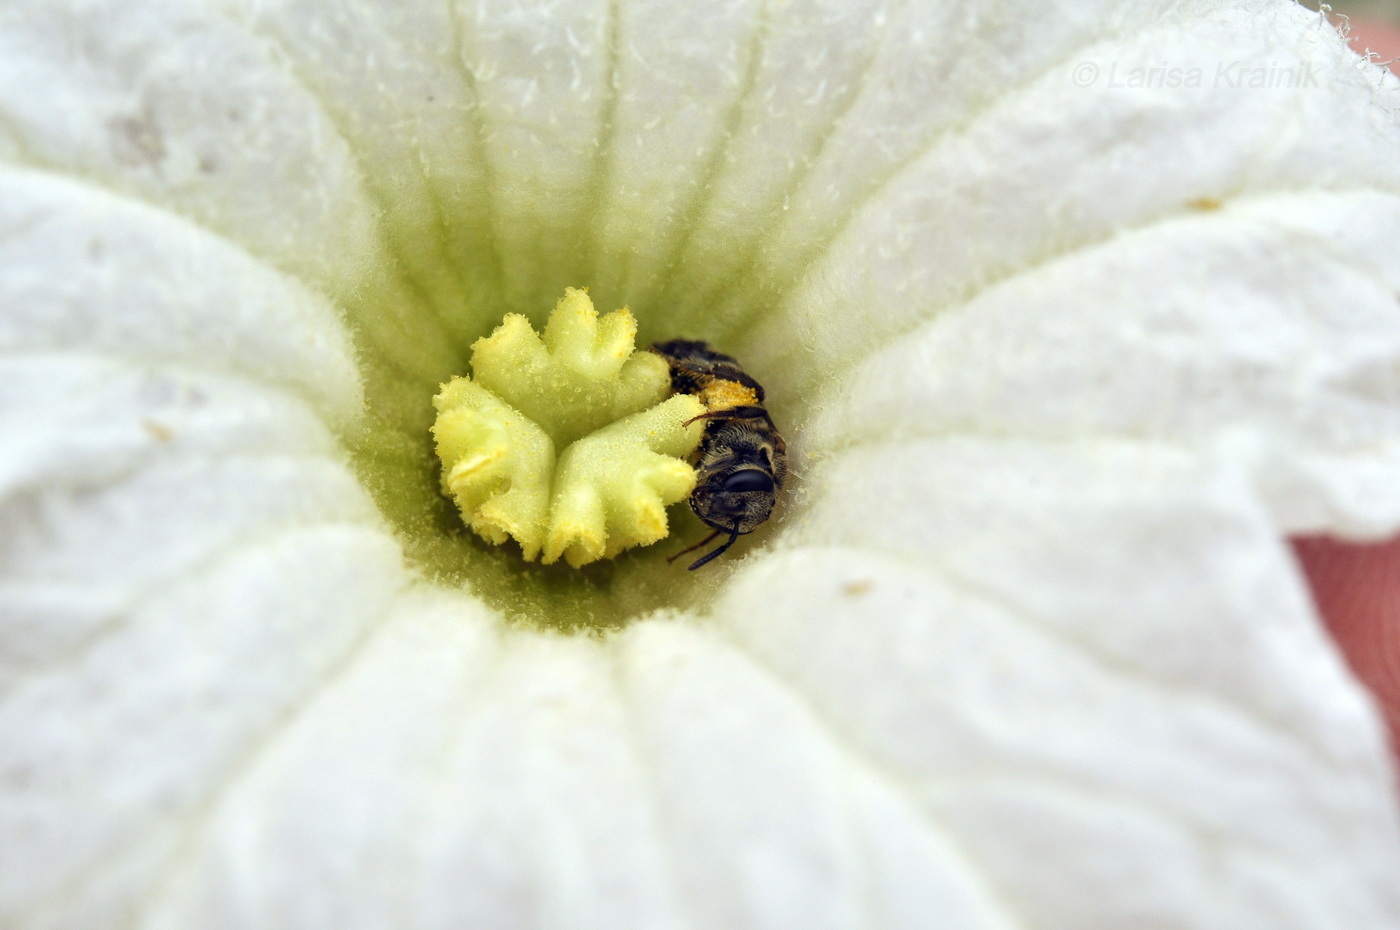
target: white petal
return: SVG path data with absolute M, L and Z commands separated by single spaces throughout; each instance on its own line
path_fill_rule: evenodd
M 209 7 L 167 0 L 142 5 L 87 1 L 77 8 L 30 0 L 10 3 L 0 35 L 0 111 L 4 116 L 0 147 L 7 160 L 36 170 L 78 175 L 95 187 L 148 202 L 233 241 L 272 266 L 297 275 L 351 305 L 373 308 L 355 312 L 365 338 L 397 365 L 430 380 L 453 357 L 448 340 L 416 337 L 419 330 L 442 332 L 441 309 L 417 304 L 412 288 L 391 266 L 398 246 L 386 229 L 363 167 L 330 112 L 266 42 Z
M 326 458 L 331 446 L 323 427 L 295 403 L 246 386 L 208 379 L 184 379 L 156 370 L 132 372 L 111 364 L 69 359 L 67 366 L 33 360 L 0 363 L 0 392 L 32 396 L 58 387 L 89 403 L 40 403 L 2 421 L 12 446 L 0 474 L 0 517 L 8 527 L 0 553 L 0 613 L 6 618 L 6 635 L 0 649 L 0 688 L 18 673 L 47 667 L 124 617 L 146 597 L 242 547 L 302 528 L 342 523 L 376 525 L 376 517 L 362 490 L 342 465 Z
M 680 232 L 681 260 L 664 296 L 679 302 L 682 319 L 705 331 L 738 321 L 758 303 L 765 316 L 830 248 L 832 239 L 926 156 L 959 137 L 1005 97 L 1014 96 L 1094 42 L 1144 28 L 1173 16 L 1166 4 L 1084 1 L 1046 18 L 1038 4 L 1018 1 L 973 7 L 927 2 L 862 4 L 781 5 L 767 11 L 751 90 L 729 115 L 735 126 L 716 142 L 711 182 L 691 208 L 696 229 Z M 980 148 L 974 170 L 980 174 L 1017 153 Z M 843 244 L 858 251 L 863 243 L 858 234 Z M 948 192 L 924 187 L 940 198 Z M 1023 165 L 1007 165 L 1013 176 Z M 853 307 L 840 308 L 846 321 Z
M 852 451 L 826 470 L 787 547 L 734 576 L 709 625 L 658 617 L 608 643 L 501 632 L 470 603 L 431 594 L 404 601 L 356 662 L 269 743 L 202 822 L 182 868 L 161 885 L 146 925 L 181 927 L 214 910 L 227 926 L 375 926 L 396 918 L 424 926 L 578 924 L 612 927 L 924 926 L 984 928 L 1124 926 L 1390 928 L 1400 914 L 1392 880 L 1400 851 L 1382 736 L 1317 625 L 1269 519 L 1236 479 L 1216 477 L 1181 454 L 1118 443 L 1078 446 L 960 440 Z
M 0 841 L 0 924 L 32 927 L 751 926 L 1387 928 L 1400 921 L 1395 803 L 1376 721 L 1323 638 L 1277 535 L 1281 527 L 1394 528 L 1394 268 L 1396 83 L 1373 83 L 1321 21 L 1291 7 L 1041 6 L 731 2 L 680 17 L 671 5 L 255 2 L 15 3 L 0 22 L 0 289 L 0 427 Z M 808 453 L 781 547 L 728 579 L 711 618 L 655 616 L 606 641 L 515 632 L 463 594 L 409 586 L 402 557 L 337 444 L 363 408 L 345 323 L 357 328 L 366 368 L 430 390 L 506 301 L 549 300 L 590 269 L 615 296 L 673 313 L 662 325 L 705 336 L 759 321 L 744 355 L 792 413 L 818 413 L 793 442 Z M 1261 57 L 1319 65 L 1321 93 L 1120 93 L 1073 85 L 1075 63 L 1152 63 L 1165 55 L 1184 66 Z M 961 431 L 1012 438 L 909 441 Z
M 240 549 L 141 601 L 74 653 L 8 686 L 0 713 L 0 770 L 6 772 L 1 833 L 24 841 L 6 843 L 0 897 L 9 922 L 22 914 L 42 922 L 59 913 L 78 925 L 120 908 L 134 896 L 149 894 L 154 867 L 179 854 L 202 808 L 292 710 L 349 659 L 368 628 L 379 617 L 401 576 L 398 554 L 379 534 L 359 528 L 314 527 L 292 531 Z
M 432 303 L 443 328 L 466 344 L 500 321 L 499 307 L 483 306 L 509 251 L 498 248 L 499 174 L 479 90 L 498 83 L 475 75 L 472 15 L 450 3 L 330 3 L 313 0 L 223 0 L 215 5 L 225 29 L 265 52 L 265 67 L 288 73 L 307 94 L 302 103 L 315 109 L 308 117 L 329 124 L 343 138 L 366 196 L 379 216 L 380 234 L 423 298 Z M 535 61 L 531 56 L 515 54 L 505 60 L 520 67 Z M 547 293 L 540 307 L 546 311 L 558 296 L 558 290 Z
M 958 839 L 991 886 L 1002 888 L 1031 926 L 1388 927 L 1400 916 L 1392 875 L 1400 862 L 1400 844 L 1383 735 L 1314 618 L 1283 544 L 1241 484 L 1190 464 L 1188 457 L 1125 445 L 1065 445 L 993 440 L 950 440 L 873 447 L 847 453 L 821 471 L 814 498 L 793 535 L 830 547 L 783 552 L 741 574 L 717 608 L 726 629 L 803 696 L 854 757 L 903 787 L 923 814 Z
M 0 922 L 81 926 L 107 924 L 134 902 L 147 898 L 220 786 L 352 655 L 406 580 L 399 547 L 387 534 L 326 423 L 350 424 L 362 403 L 348 337 L 325 299 L 185 220 L 44 172 L 8 170 L 0 178 L 6 192 L 0 250 L 5 311 L 0 327 L 0 420 L 6 440 L 0 471 L 0 618 L 0 836 Z
M 846 743 L 769 669 L 712 632 L 655 622 L 637 627 L 620 645 L 640 745 L 649 763 L 663 830 L 672 850 L 671 866 L 688 912 L 699 926 L 791 927 L 920 926 L 936 915 L 939 927 L 996 928 L 1015 926 L 992 890 L 961 849 L 911 805 L 901 786 L 851 753 Z M 743 626 L 771 610 L 748 590 L 725 602 L 721 610 L 740 610 L 732 619 Z
M 817 414 L 807 440 L 817 449 L 904 435 L 990 434 L 1051 439 L 1108 435 L 1155 440 L 1195 449 L 1249 473 L 1285 531 L 1391 532 L 1400 522 L 1400 288 L 1400 252 L 1369 252 L 1366 244 L 1400 241 L 1400 197 L 1375 193 L 1313 193 L 1244 198 L 1217 213 L 1182 215 L 1029 270 L 940 315 L 860 362 L 832 401 Z
M 1390 76 L 1379 89 L 1334 32 L 1302 8 L 1270 10 L 1270 28 L 1260 28 L 1250 11 L 1201 8 L 1190 18 L 1104 41 L 1069 58 L 976 113 L 966 126 L 945 134 L 907 163 L 842 224 L 838 234 L 802 272 L 802 285 L 755 332 L 760 352 L 777 357 L 814 354 L 840 366 L 991 284 L 1060 255 L 1190 211 L 1192 201 L 1319 187 L 1400 192 L 1400 164 L 1391 156 L 1400 144 L 1400 124 L 1387 114 L 1400 102 L 1400 81 Z M 1202 70 L 1201 88 L 1135 90 L 1107 86 L 1109 70 L 1164 61 Z M 1262 61 L 1313 69 L 1301 86 L 1253 90 L 1228 86 L 1214 79 L 1220 64 Z M 1076 86 L 1075 66 L 1089 62 L 1102 72 L 1098 87 Z M 1286 30 L 1286 45 L 1274 30 Z
M 668 855 L 655 831 L 642 767 L 633 747 L 606 650 L 588 640 L 501 634 L 496 620 L 464 599 L 426 595 L 404 601 L 352 671 L 324 691 L 211 819 L 191 862 L 169 885 L 150 925 L 182 927 L 201 920 L 214 901 L 224 901 L 224 926 L 378 926 L 400 920 L 427 927 L 562 925 L 656 928 L 682 925 L 662 877 Z M 341 822 L 328 837 L 327 819 Z
M 331 420 L 343 424 L 359 414 L 362 401 L 350 342 L 332 305 L 297 280 L 277 274 L 236 247 L 190 223 L 74 179 L 33 171 L 0 171 L 0 265 L 6 269 L 0 288 L 6 312 L 0 319 L 0 350 L 8 354 L 74 352 L 242 375 L 284 386 L 304 395 Z M 51 397 L 82 392 L 54 387 L 47 392 Z
M 175 208 L 247 243 L 257 254 L 284 257 L 295 269 L 330 279 L 353 267 L 371 267 L 369 215 L 351 153 L 295 77 L 266 60 L 264 51 L 225 20 L 187 4 L 161 2 L 139 6 L 88 2 L 74 8 L 21 0 L 7 10 L 0 98 L 8 115 L 16 155 L 30 163 L 80 172 L 113 187 Z

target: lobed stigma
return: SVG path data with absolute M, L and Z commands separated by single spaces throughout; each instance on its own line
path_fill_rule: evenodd
M 635 351 L 636 321 L 625 307 L 600 317 L 585 290 L 569 288 L 551 313 L 541 336 L 522 315 L 512 314 L 472 347 L 471 373 L 446 382 L 433 400 L 438 415 L 432 429 L 441 466 L 441 485 L 473 532 L 496 546 L 515 540 L 526 560 L 552 564 L 562 559 L 574 569 L 668 537 L 667 506 L 687 498 L 696 486 L 696 471 L 685 461 L 697 447 L 705 430 L 699 418 L 707 409 L 696 396 L 672 393 L 668 364 L 653 352 Z

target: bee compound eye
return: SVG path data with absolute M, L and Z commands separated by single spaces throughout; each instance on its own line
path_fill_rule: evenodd
M 770 475 L 756 469 L 746 469 L 734 473 L 726 477 L 722 482 L 721 489 L 724 493 L 764 492 L 773 491 L 774 483 Z

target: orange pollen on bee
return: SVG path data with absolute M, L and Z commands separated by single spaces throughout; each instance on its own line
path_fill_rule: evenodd
M 759 403 L 757 393 L 752 389 L 734 381 L 716 379 L 705 385 L 699 395 L 701 401 L 710 412 L 744 406 L 753 406 Z

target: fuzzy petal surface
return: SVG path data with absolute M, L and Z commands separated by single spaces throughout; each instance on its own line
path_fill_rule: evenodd
M 824 928 L 1388 930 L 1400 925 L 1400 843 L 1395 784 L 1377 715 L 1323 633 L 1282 536 L 1303 531 L 1380 538 L 1400 525 L 1400 81 L 1358 58 L 1321 17 L 1284 2 L 762 2 L 262 0 L 5 0 L 0 23 L 0 926 L 19 928 Z M 698 581 L 656 556 L 613 577 L 629 622 L 597 636 L 543 632 L 491 601 L 490 575 L 520 568 L 441 536 L 428 436 L 433 395 L 506 312 L 549 307 L 565 287 L 586 285 L 599 305 L 632 307 L 640 337 L 710 339 L 761 380 L 792 451 L 792 486 L 781 519 Z M 1200 87 L 1113 86 L 1111 76 L 1164 61 L 1203 73 Z M 1251 62 L 1314 76 L 1289 86 L 1233 86 Z M 428 552 L 463 553 L 468 582 L 425 568 Z

